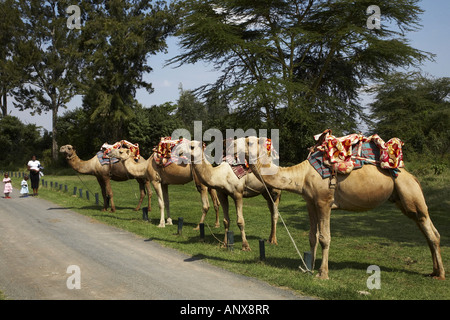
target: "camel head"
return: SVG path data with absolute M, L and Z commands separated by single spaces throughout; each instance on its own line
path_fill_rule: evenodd
M 265 159 L 264 164 L 268 160 L 269 156 L 269 154 L 262 148 L 261 147 L 264 143 L 264 138 L 259 138 L 254 136 L 250 136 L 246 138 L 245 139 L 245 147 L 244 151 L 245 155 L 245 158 L 249 163 L 254 164 L 258 159 L 260 160 Z
M 74 149 L 72 145 L 65 145 L 60 147 L 60 151 L 61 153 L 65 153 L 67 159 L 69 159 L 75 155 L 76 155 L 75 149 Z
M 110 150 L 108 154 L 108 157 L 112 158 L 116 158 L 122 160 L 126 160 L 131 157 L 134 156 L 131 150 L 127 148 L 118 148 L 116 149 L 114 148 Z
M 269 175 L 277 173 L 278 167 L 276 166 L 272 166 L 274 160 L 278 160 L 278 154 L 276 150 L 273 146 L 270 139 L 263 137 L 259 138 L 254 136 L 249 137 L 245 138 L 245 158 L 250 165 L 254 164 L 264 171 L 260 173 Z

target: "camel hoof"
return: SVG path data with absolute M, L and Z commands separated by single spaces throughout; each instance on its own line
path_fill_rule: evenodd
M 320 279 L 321 280 L 329 280 L 329 278 L 327 274 L 323 274 L 319 272 L 316 276 L 316 278 Z
M 220 228 L 220 223 L 216 223 L 214 226 L 214 228 Z
M 250 246 L 243 246 L 242 249 L 242 251 L 251 251 L 251 250 Z
M 192 229 L 194 230 L 199 230 L 199 225 L 197 225 L 197 226 Z
M 165 223 L 161 223 L 157 226 L 160 228 L 164 228 L 165 227 Z
M 173 225 L 172 220 L 171 218 L 168 218 L 166 224 L 169 225 Z
M 445 274 L 443 275 L 442 276 L 434 272 L 430 274 L 427 276 L 434 278 L 432 279 L 441 280 L 445 280 Z

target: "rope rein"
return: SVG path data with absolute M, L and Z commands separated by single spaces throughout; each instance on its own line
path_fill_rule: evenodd
M 293 244 L 295 249 L 301 260 L 305 268 L 304 270 L 300 264 L 299 268 L 303 273 L 307 273 L 313 274 L 312 270 L 309 269 L 304 260 L 292 236 L 283 218 L 278 209 L 278 206 L 276 206 L 272 196 L 261 174 L 259 168 L 260 170 L 261 165 L 258 165 L 258 160 L 255 166 L 257 170 L 257 173 L 261 179 L 260 180 L 263 184 L 269 196 L 274 208 L 276 212 L 280 218 Z M 256 157 L 257 161 L 261 156 L 257 158 Z
M 77 176 L 88 192 L 92 194 L 93 195 L 95 195 L 87 186 L 81 178 L 79 173 L 77 171 Z M 104 205 L 104 204 L 103 200 L 99 200 L 101 199 L 98 200 L 102 202 L 102 205 Z

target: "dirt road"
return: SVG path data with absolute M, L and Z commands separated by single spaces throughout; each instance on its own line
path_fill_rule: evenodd
M 235 300 L 288 300 L 304 298 L 290 291 L 270 286 L 265 283 L 246 277 L 233 274 L 196 259 L 119 229 L 99 223 L 89 218 L 36 197 L 20 198 L 16 189 L 11 199 L 0 198 L 0 289 L 9 299 L 20 300 L 36 299 L 49 300 L 60 299 L 64 300 L 81 299 L 97 300 L 102 299 L 119 299 L 123 300 L 146 299 L 156 299 Z

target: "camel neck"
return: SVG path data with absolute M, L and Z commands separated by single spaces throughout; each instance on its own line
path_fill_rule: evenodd
M 203 154 L 201 163 L 197 163 L 193 162 L 192 163 L 191 165 L 198 178 L 200 179 L 202 183 L 209 187 L 215 187 L 214 181 L 215 182 L 222 180 L 217 178 L 219 167 L 214 167 L 209 163 L 208 163 Z
M 259 172 L 262 178 L 267 185 L 274 188 L 285 190 L 292 192 L 301 194 L 303 190 L 305 174 L 308 168 L 304 166 L 308 164 L 306 161 L 301 163 L 290 167 L 279 167 L 271 163 L 269 167 L 263 167 L 260 165 L 251 165 L 252 171 L 254 171 L 255 175 L 259 176 Z
M 91 161 L 92 159 L 88 161 L 81 160 L 77 155 L 78 154 L 74 154 L 71 156 L 66 158 L 70 166 L 76 171 L 80 173 L 86 174 L 90 174 L 93 170 L 92 166 L 91 165 Z

